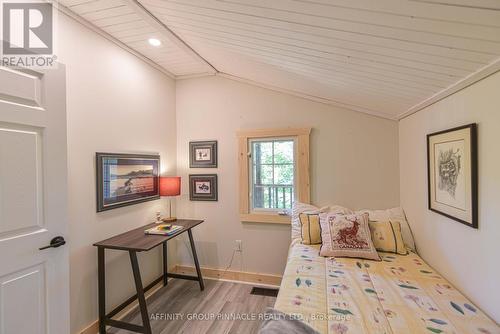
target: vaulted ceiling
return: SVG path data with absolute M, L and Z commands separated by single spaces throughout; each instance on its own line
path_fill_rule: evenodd
M 388 118 L 397 119 L 456 91 L 500 69 L 500 0 L 226 0 L 60 0 L 64 11 L 77 15 L 110 39 L 145 58 L 167 74 L 177 78 L 217 74 L 288 92 L 316 100 Z M 152 47 L 147 40 L 152 37 L 162 40 L 162 46 Z

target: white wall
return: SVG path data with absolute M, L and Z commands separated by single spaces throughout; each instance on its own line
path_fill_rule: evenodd
M 500 71 L 493 75 L 401 121 L 399 127 L 400 147 L 400 171 L 401 203 L 405 210 L 414 232 L 418 250 L 422 257 L 498 323 L 500 319 L 500 241 L 500 205 L 500 178 L 499 174 L 500 158 L 499 152 L 500 134 Z M 478 124 L 479 210 L 479 229 L 475 230 L 431 211 L 427 210 L 427 185 L 426 134 L 474 122 Z
M 342 109 L 219 77 L 206 77 L 177 81 L 176 109 L 177 113 L 177 161 L 178 172 L 183 178 L 183 194 L 178 202 L 178 216 L 203 218 L 207 221 L 193 231 L 198 244 L 201 265 L 209 267 L 225 268 L 229 263 L 236 238 L 243 240 L 243 259 L 237 257 L 232 269 L 263 273 L 282 274 L 290 241 L 290 227 L 285 225 L 240 223 L 238 203 L 237 129 L 313 126 L 311 138 L 311 172 L 312 202 L 319 205 L 337 203 L 353 208 L 386 208 L 399 205 L 398 150 L 398 126 L 396 122 Z M 189 173 L 217 173 L 219 177 L 219 202 L 189 202 L 188 180 Z M 219 169 L 189 169 L 188 156 L 188 142 L 194 140 L 212 140 L 218 140 L 219 156 Z M 179 243 L 180 263 L 191 264 L 191 258 L 185 243 Z
M 154 220 L 155 212 L 167 206 L 163 199 L 96 214 L 95 185 L 95 151 L 107 152 L 158 153 L 162 156 L 162 170 L 166 173 L 175 174 L 176 147 L 175 116 L 175 83 L 160 72 L 64 15 L 59 14 L 59 60 L 67 65 L 67 96 L 69 187 L 69 229 L 68 244 L 70 251 L 71 333 L 76 333 L 96 320 L 98 316 L 97 289 L 97 252 L 93 243 L 111 236 L 142 225 Z M 132 276 L 128 254 L 121 252 L 107 252 L 107 300 L 108 310 L 134 293 Z M 159 253 L 154 251 L 139 257 L 144 283 L 162 274 Z

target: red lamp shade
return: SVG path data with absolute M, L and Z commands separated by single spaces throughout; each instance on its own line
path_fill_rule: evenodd
M 176 196 L 180 195 L 181 189 L 181 177 L 160 177 L 160 196 Z

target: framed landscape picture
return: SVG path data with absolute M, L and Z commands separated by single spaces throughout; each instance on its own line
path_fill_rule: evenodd
M 217 201 L 218 199 L 217 178 L 217 174 L 199 174 L 193 175 L 192 173 L 189 177 L 190 199 L 192 201 Z
M 477 128 L 475 123 L 464 126 L 434 133 L 427 135 L 428 163 L 428 203 L 429 209 L 473 228 L 478 228 L 478 183 L 477 160 Z
M 190 159 L 190 168 L 217 168 L 217 141 L 195 141 L 189 143 Z
M 119 154 L 109 153 L 96 153 L 97 207 L 97 212 L 103 211 L 156 199 L 160 199 L 159 192 L 159 181 L 160 159 L 160 155 Z

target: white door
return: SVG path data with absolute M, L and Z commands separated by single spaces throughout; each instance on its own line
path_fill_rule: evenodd
M 37 71 L 19 71 L 0 67 L 0 334 L 69 334 L 69 271 L 68 246 L 38 250 L 57 236 L 67 237 L 67 170 L 65 72 L 63 64 L 57 70 Z

